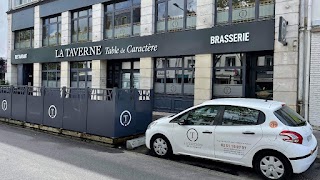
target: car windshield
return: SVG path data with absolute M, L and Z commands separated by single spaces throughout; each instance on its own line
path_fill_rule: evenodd
M 283 106 L 282 108 L 274 112 L 274 113 L 279 120 L 283 123 L 288 126 L 302 126 L 306 125 L 306 121 L 297 113 L 293 110 L 287 106 Z

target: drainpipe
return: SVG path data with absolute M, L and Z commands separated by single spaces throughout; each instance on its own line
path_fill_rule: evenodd
M 306 34 L 307 38 L 306 43 L 306 60 L 305 64 L 306 66 L 305 70 L 306 68 L 305 90 L 305 103 L 304 101 L 305 107 L 305 118 L 308 122 L 309 120 L 309 104 L 310 80 L 310 72 L 311 46 L 311 26 L 312 8 L 312 0 L 308 0 L 308 8 L 307 25 L 307 29 Z
M 298 106 L 298 110 L 300 114 L 304 116 L 303 109 L 303 99 L 304 91 L 303 93 L 304 87 L 304 68 L 305 50 L 305 45 L 304 47 L 305 39 L 305 0 L 300 0 L 300 9 L 299 36 L 299 47 L 298 70 L 298 103 L 297 101 Z

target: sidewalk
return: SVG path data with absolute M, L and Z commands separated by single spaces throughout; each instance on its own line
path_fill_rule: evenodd
M 320 131 L 318 130 L 314 130 L 313 133 L 316 138 L 318 142 L 318 147 L 320 147 L 320 143 L 319 145 L 320 141 Z M 320 152 L 318 149 L 318 158 L 320 158 Z

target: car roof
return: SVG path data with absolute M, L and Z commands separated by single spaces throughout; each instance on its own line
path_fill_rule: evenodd
M 224 105 L 239 106 L 257 109 L 263 109 L 276 110 L 282 107 L 286 103 L 275 101 L 262 99 L 246 98 L 218 98 L 220 99 L 215 99 L 204 102 L 203 105 Z

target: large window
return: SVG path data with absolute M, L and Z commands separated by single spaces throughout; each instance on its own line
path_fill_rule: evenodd
M 72 62 L 71 65 L 71 87 L 81 88 L 90 87 L 91 87 L 92 77 L 92 62 L 90 61 L 87 61 L 83 62 Z
M 233 23 L 246 22 L 256 20 L 266 19 L 270 18 L 274 18 L 274 0 L 216 0 L 216 24 L 224 24 Z
M 196 27 L 197 4 L 197 0 L 157 0 L 156 3 L 156 32 L 161 33 L 161 32 L 174 31 L 178 31 L 186 29 L 195 29 Z
M 13 8 L 20 7 L 29 3 L 39 1 L 37 0 L 11 0 L 12 4 L 11 3 L 12 7 Z
M 61 67 L 60 63 L 46 63 L 42 64 L 42 86 L 49 87 L 60 87 L 60 73 Z
M 92 9 L 87 9 L 78 11 L 72 13 L 72 42 L 82 42 L 91 41 L 92 39 Z
M 195 66 L 194 68 L 195 62 L 195 56 L 189 56 L 187 57 L 162 58 L 156 58 L 155 73 L 155 93 L 165 94 L 178 95 L 194 95 L 194 84 Z
M 140 24 L 141 10 L 140 6 L 141 4 L 141 0 L 127 0 L 119 2 L 112 4 L 107 4 L 105 7 L 105 39 L 118 38 L 128 37 L 133 36 L 139 36 L 140 34 Z
M 50 17 L 43 19 L 43 44 L 41 45 L 45 46 L 49 46 L 60 45 L 61 43 L 61 16 L 59 15 L 60 16 Z
M 15 49 L 22 49 L 31 48 L 33 47 L 34 35 L 34 30 L 32 29 L 29 29 L 25 30 L 15 31 Z

